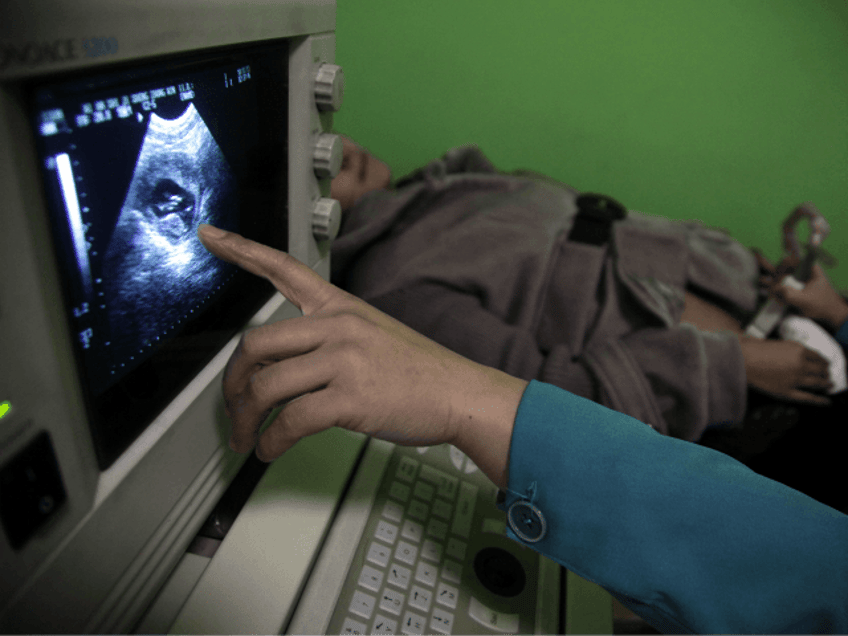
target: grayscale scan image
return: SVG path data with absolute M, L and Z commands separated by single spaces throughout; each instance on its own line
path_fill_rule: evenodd
M 112 359 L 117 366 L 143 352 L 170 335 L 193 314 L 229 275 L 227 266 L 207 251 L 195 236 L 198 224 L 207 223 L 230 229 L 228 219 L 236 218 L 235 177 L 225 157 L 194 105 L 190 105 L 178 119 L 168 120 L 152 114 L 115 230 L 106 251 L 103 271 L 104 289 L 109 310 Z

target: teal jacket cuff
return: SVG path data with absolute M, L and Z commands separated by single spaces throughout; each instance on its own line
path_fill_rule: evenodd
M 551 385 L 531 380 L 520 402 L 511 441 L 508 490 L 501 493 L 499 506 L 507 515 L 507 535 L 601 586 L 660 631 L 681 633 L 848 632 L 848 569 L 841 555 L 848 554 L 848 517 L 780 483 L 760 476 L 739 462 L 715 450 L 659 434 L 644 423 Z

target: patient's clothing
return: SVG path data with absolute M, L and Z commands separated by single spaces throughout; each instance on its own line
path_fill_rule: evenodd
M 746 379 L 744 361 L 737 337 L 731 333 L 711 334 L 679 322 L 687 287 L 710 299 L 745 324 L 753 317 L 758 301 L 758 265 L 752 253 L 727 235 L 694 222 L 674 221 L 633 212 L 614 224 L 607 244 L 599 246 L 567 240 L 575 220 L 577 190 L 534 173 L 500 174 L 477 147 L 459 147 L 397 183 L 394 190 L 371 192 L 346 213 L 332 252 L 332 281 L 430 338 L 468 358 L 520 378 L 550 383 L 646 422 L 664 434 L 694 442 L 708 426 L 742 422 L 746 406 Z

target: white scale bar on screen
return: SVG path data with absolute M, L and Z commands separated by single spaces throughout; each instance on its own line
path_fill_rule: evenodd
M 55 159 L 68 220 L 70 225 L 76 257 L 86 296 L 90 298 L 93 292 L 91 272 L 77 192 L 75 185 L 70 159 L 67 153 L 56 155 Z

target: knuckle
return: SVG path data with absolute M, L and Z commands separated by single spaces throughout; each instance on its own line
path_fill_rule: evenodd
M 270 412 L 276 406 L 276 401 L 273 396 L 275 388 L 273 378 L 269 378 L 268 375 L 260 371 L 251 375 L 245 388 L 245 402 L 250 404 L 252 409 L 256 412 L 262 414 L 260 418 L 260 425 L 267 417 Z
M 337 316 L 334 326 L 334 332 L 347 341 L 361 342 L 372 337 L 374 325 L 369 321 L 357 312 L 347 311 Z
M 250 360 L 256 357 L 259 349 L 258 347 L 261 336 L 260 328 L 257 327 L 249 330 L 242 334 L 239 343 L 237 351 L 243 356 Z
M 356 341 L 346 343 L 340 347 L 336 354 L 338 362 L 339 369 L 358 378 L 367 368 L 370 357 L 365 349 Z
M 345 324 L 352 325 L 357 325 L 363 323 L 364 319 L 359 310 L 359 307 L 352 303 L 344 302 L 339 308 L 338 316 Z

